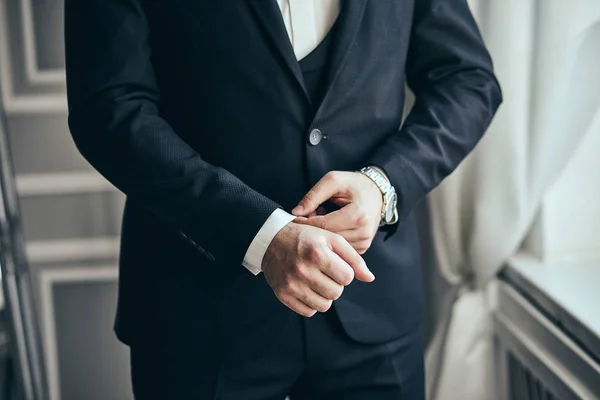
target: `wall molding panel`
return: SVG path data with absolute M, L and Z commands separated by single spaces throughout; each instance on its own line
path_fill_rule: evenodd
M 21 174 L 16 177 L 17 190 L 20 197 L 50 196 L 108 192 L 117 191 L 117 189 L 99 173 L 92 171 L 74 171 L 72 172 L 57 172 L 49 173 Z
M 73 239 L 51 240 L 45 240 L 29 241 L 26 245 L 26 250 L 28 259 L 32 264 L 53 263 L 61 263 L 102 260 L 115 260 L 119 257 L 120 243 L 119 237 L 99 237 L 95 238 Z
M 50 394 L 50 400 L 60 400 L 61 396 L 59 363 L 57 343 L 56 335 L 57 331 L 54 308 L 54 304 L 53 289 L 54 285 L 61 283 L 80 283 L 117 282 L 118 278 L 118 268 L 114 265 L 104 265 L 106 266 L 91 267 L 52 269 L 43 270 L 38 274 L 40 293 L 40 300 L 42 324 L 42 337 L 46 363 L 46 370 Z
M 33 86 L 48 85 L 48 84 L 57 85 L 65 85 L 66 81 L 65 70 L 61 68 L 53 69 L 40 70 L 38 66 L 37 45 L 35 38 L 35 26 L 33 13 L 32 0 L 20 0 L 21 18 L 21 25 L 24 43 L 24 56 L 25 70 L 28 83 Z
M 60 69 L 39 70 L 37 59 L 37 50 L 34 31 L 35 30 L 32 5 L 31 0 L 19 0 L 19 9 L 21 32 L 23 39 L 19 46 L 25 50 L 19 59 L 13 52 L 15 38 L 10 33 L 10 28 L 14 21 L 8 18 L 7 0 L 0 0 L 0 77 L 2 97 L 4 109 L 7 114 L 65 113 L 68 111 L 64 87 L 65 83 L 64 70 Z M 15 87 L 16 77 L 14 70 L 17 65 L 25 72 L 25 82 L 26 92 L 22 92 Z

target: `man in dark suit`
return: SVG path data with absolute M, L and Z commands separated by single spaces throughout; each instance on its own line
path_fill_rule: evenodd
M 115 327 L 118 337 L 131 347 L 133 389 L 137 399 L 281 399 L 289 394 L 294 399 L 420 399 L 424 398 L 419 250 L 412 208 L 450 173 L 479 141 L 502 99 L 489 56 L 464 0 L 66 0 L 66 54 L 70 128 L 79 150 L 96 169 L 127 195 L 122 231 L 119 303 Z M 406 81 L 416 96 L 414 106 L 402 124 Z

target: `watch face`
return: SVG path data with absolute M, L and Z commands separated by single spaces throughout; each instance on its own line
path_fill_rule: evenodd
M 394 213 L 397 206 L 397 197 L 396 193 L 392 193 L 390 196 L 389 201 L 387 205 L 385 216 L 385 220 L 387 224 L 388 223 L 391 222 L 394 218 Z

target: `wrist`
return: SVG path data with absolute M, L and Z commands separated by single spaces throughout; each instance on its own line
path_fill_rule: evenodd
M 275 235 L 267 247 L 263 258 L 261 264 L 261 270 L 265 270 L 266 267 L 270 264 L 270 260 L 277 259 L 277 255 L 282 247 L 285 247 L 294 235 L 294 232 L 298 230 L 298 225 L 292 221 L 283 226 Z
M 380 213 L 383 208 L 385 199 L 384 200 L 384 195 L 379 186 L 371 179 L 366 175 L 362 173 L 359 172 L 360 176 L 361 174 L 364 180 L 369 182 L 368 186 L 369 186 L 371 192 L 373 193 L 372 198 L 378 198 L 379 200 L 376 204 Z
M 280 230 L 287 224 L 295 218 L 295 217 L 281 209 L 276 209 L 269 217 L 257 233 L 248 248 L 243 260 L 242 265 L 255 275 L 259 274 L 262 270 L 263 259 L 264 259 L 268 247 Z

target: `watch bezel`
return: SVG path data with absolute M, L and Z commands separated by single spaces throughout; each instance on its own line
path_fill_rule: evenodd
M 386 197 L 387 197 L 386 207 L 384 220 L 386 224 L 388 224 L 392 223 L 395 217 L 395 210 L 397 206 L 397 196 L 396 192 L 392 190 L 390 194 L 389 192 Z

